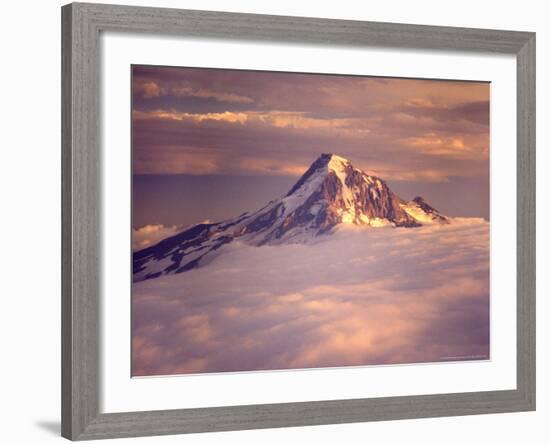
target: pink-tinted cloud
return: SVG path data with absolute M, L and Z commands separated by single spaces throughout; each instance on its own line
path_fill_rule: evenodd
M 133 291 L 133 375 L 150 375 L 301 368 L 354 365 L 393 364 L 420 362 L 440 362 L 451 357 L 458 359 L 487 359 L 489 354 L 489 224 L 482 220 L 462 219 L 449 225 L 406 229 L 360 229 L 348 227 L 314 244 L 258 247 L 247 247 L 233 243 L 221 248 L 218 257 L 204 267 L 185 273 L 135 284 Z
M 175 225 L 171 226 L 167 226 L 160 224 L 151 224 L 132 230 L 132 247 L 134 251 L 150 246 L 165 238 L 174 235 L 183 228 Z
M 164 82 L 157 80 L 144 79 L 139 77 L 133 81 L 133 92 L 139 94 L 145 99 L 149 99 L 162 96 L 185 97 L 193 97 L 209 99 L 213 99 L 219 102 L 238 103 L 253 103 L 252 99 L 248 97 L 229 92 L 218 91 L 196 85 L 188 81 L 172 82 Z
M 134 105 L 133 114 L 134 174 L 258 174 L 264 170 L 255 167 L 259 164 L 269 165 L 269 171 L 292 171 L 295 175 L 303 165 L 308 165 L 322 152 L 334 152 L 350 159 L 359 167 L 368 171 L 378 170 L 391 171 L 393 180 L 412 180 L 424 182 L 448 182 L 450 177 L 487 177 L 489 144 L 489 83 L 277 73 L 229 70 L 153 67 L 133 67 Z

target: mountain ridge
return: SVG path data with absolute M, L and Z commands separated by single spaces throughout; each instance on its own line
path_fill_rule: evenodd
M 283 198 L 273 200 L 255 212 L 242 214 L 236 218 L 214 223 L 204 223 L 196 225 L 133 254 L 133 267 L 134 281 L 156 278 L 164 274 L 181 273 L 200 266 L 207 256 L 211 258 L 223 246 L 237 239 L 253 246 L 274 245 L 285 243 L 306 243 L 317 236 L 329 234 L 337 225 L 346 224 L 373 227 L 419 227 L 425 224 L 447 224 L 450 220 L 418 196 L 408 202 L 395 194 L 381 178 L 370 175 L 352 165 L 349 160 L 331 153 L 323 153 L 315 160 Z

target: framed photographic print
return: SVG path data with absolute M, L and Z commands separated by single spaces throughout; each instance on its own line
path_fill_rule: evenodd
M 63 8 L 63 162 L 62 435 L 70 439 L 91 439 L 533 410 L 535 406 L 535 37 L 533 33 L 72 3 Z
M 132 286 L 132 376 L 350 366 L 489 359 L 489 83 L 148 66 L 132 66 L 133 281 Z

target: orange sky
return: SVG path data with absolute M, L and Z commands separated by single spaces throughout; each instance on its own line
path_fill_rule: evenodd
M 472 203 L 478 213 L 486 206 L 485 217 L 488 213 L 489 142 L 489 109 L 490 83 L 481 82 L 445 81 L 209 69 L 133 66 L 133 170 L 135 175 L 274 176 L 299 177 L 320 153 L 331 152 L 350 159 L 354 165 L 399 187 L 426 188 L 426 184 L 457 183 L 457 188 L 446 186 L 446 193 L 467 191 L 475 201 L 476 195 L 485 201 Z

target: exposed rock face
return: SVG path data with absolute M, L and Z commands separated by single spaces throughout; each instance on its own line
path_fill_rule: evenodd
M 417 196 L 411 202 L 401 203 L 401 208 L 408 214 L 422 224 L 435 224 L 433 223 L 445 224 L 449 224 L 449 219 L 424 201 L 423 197 Z
M 305 242 L 319 235 L 329 234 L 334 227 L 340 224 L 350 224 L 374 227 L 417 227 L 427 223 L 449 223 L 448 219 L 419 197 L 408 203 L 392 192 L 382 179 L 369 175 L 353 166 L 348 160 L 333 154 L 321 154 L 283 198 L 273 201 L 254 213 L 246 213 L 234 219 L 210 224 L 200 224 L 133 254 L 134 281 L 153 278 L 166 274 L 183 272 L 199 266 L 219 248 L 235 239 L 257 246 L 282 243 Z

